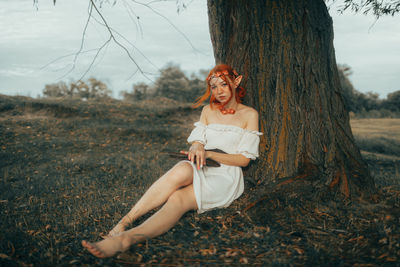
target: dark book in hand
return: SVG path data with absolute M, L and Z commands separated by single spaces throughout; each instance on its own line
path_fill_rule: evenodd
M 188 156 L 185 154 L 178 152 L 165 152 L 172 158 L 174 158 L 182 160 L 188 160 Z M 211 167 L 220 167 L 221 165 L 221 164 L 214 160 L 210 159 L 206 159 L 206 166 Z M 219 149 L 212 149 L 210 150 L 205 150 L 208 151 L 213 151 L 215 152 L 222 153 L 226 154 L 227 153 Z

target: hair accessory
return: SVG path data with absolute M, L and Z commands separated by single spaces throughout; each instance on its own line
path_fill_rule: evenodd
M 222 70 L 224 71 L 219 71 L 208 77 L 207 76 L 207 81 L 208 81 L 214 78 L 217 78 L 223 75 L 229 75 L 229 74 L 228 70 Z M 238 75 L 238 73 L 233 68 L 232 73 L 234 77 L 235 75 L 235 79 Z

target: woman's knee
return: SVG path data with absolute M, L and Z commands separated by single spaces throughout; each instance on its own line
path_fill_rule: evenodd
M 197 205 L 193 191 L 194 190 L 189 190 L 185 186 L 185 188 L 175 191 L 168 199 L 168 203 L 182 209 L 186 211 L 189 210 L 197 209 Z
M 179 162 L 166 174 L 167 178 L 171 183 L 176 184 L 179 186 L 182 186 L 187 185 L 191 183 L 193 179 L 193 169 L 189 162 Z

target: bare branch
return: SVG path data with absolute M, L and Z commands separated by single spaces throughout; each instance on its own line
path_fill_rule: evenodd
M 95 2 L 99 1 L 100 7 L 104 2 L 108 3 L 111 1 L 105 0 L 90 0 L 88 8 L 88 18 L 85 24 L 82 34 L 81 44 L 79 49 L 76 53 L 60 57 L 52 61 L 41 68 L 42 69 L 65 57 L 74 56 L 73 62 L 71 68 L 61 77 L 59 79 L 63 78 L 69 74 L 75 69 L 79 55 L 93 51 L 97 51 L 89 66 L 79 80 L 82 80 L 83 78 L 93 66 L 102 50 L 107 47 L 111 41 L 112 41 L 125 51 L 129 58 L 135 65 L 137 69 L 127 80 L 131 79 L 138 71 L 145 77 L 152 82 L 155 82 L 146 75 L 154 75 L 154 73 L 145 72 L 134 58 L 129 50 L 115 37 L 117 36 L 121 38 L 126 42 L 148 62 L 159 71 L 161 70 L 139 49 L 131 42 L 116 30 L 109 26 L 105 18 L 96 5 Z M 100 25 L 106 28 L 109 34 L 109 38 L 99 48 L 83 51 L 87 29 L 91 18 Z M 156 0 L 145 3 L 133 0 L 130 0 L 134 3 L 145 7 L 168 22 L 189 44 L 195 52 L 202 54 L 202 52 L 196 49 L 188 37 L 174 24 L 164 15 L 153 8 L 150 5 L 156 2 L 160 2 L 160 0 Z M 132 21 L 136 26 L 136 27 L 143 38 L 143 31 L 139 19 L 140 18 L 134 11 L 130 5 L 124 0 L 122 0 L 125 7 Z M 93 8 L 100 18 L 101 22 L 95 17 L 93 15 Z M 38 0 L 33 0 L 34 5 L 38 6 Z M 113 0 L 113 6 L 117 1 Z M 186 8 L 186 4 L 183 4 L 183 8 Z M 136 16 L 137 24 L 136 22 L 133 16 Z
M 105 24 L 98 20 L 94 17 L 92 17 L 98 24 L 102 26 L 107 28 L 110 31 L 116 34 L 117 35 L 129 44 L 137 51 L 138 51 L 141 56 L 156 69 L 159 71 L 160 71 L 159 67 L 154 64 L 144 53 L 131 42 L 121 34 L 113 28 Z M 147 74 L 151 74 L 153 73 L 149 73 L 145 72 Z M 136 70 L 135 73 L 137 73 Z
M 88 18 L 85 25 L 82 35 L 81 44 L 79 49 L 77 53 L 75 53 L 73 64 L 70 70 L 58 79 L 61 79 L 65 77 L 72 72 L 75 68 L 77 59 L 79 55 L 82 52 L 85 39 L 86 33 L 92 14 L 93 9 L 93 5 L 89 2 L 88 11 Z
M 133 2 L 140 5 L 144 6 L 150 10 L 154 13 L 162 18 L 170 24 L 178 33 L 182 35 L 185 40 L 187 41 L 194 51 L 204 55 L 205 54 L 196 49 L 188 37 L 174 24 L 164 15 L 153 8 L 148 4 L 139 2 L 135 0 L 130 0 Z M 151 1 L 150 3 L 152 3 Z
M 88 68 L 87 69 L 84 73 L 78 80 L 79 81 L 81 81 L 84 77 L 89 71 L 93 65 L 102 49 L 107 46 L 110 42 L 112 38 L 112 36 L 110 36 L 108 40 L 98 49 L 97 48 L 97 52 Z
M 56 62 L 64 58 L 71 57 L 71 56 L 75 56 L 76 54 L 76 52 L 70 54 L 68 54 L 57 58 L 51 61 L 38 69 L 41 70 L 42 70 L 46 68 Z M 93 49 L 91 49 L 79 52 L 81 53 L 79 54 L 83 54 L 91 52 L 96 51 L 99 49 L 97 48 Z
M 112 30 L 105 19 L 101 12 L 98 9 L 93 0 L 89 0 L 92 4 L 98 15 L 99 15 L 105 26 L 110 35 L 110 39 L 111 39 L 119 46 L 123 49 L 131 60 L 136 66 L 139 72 L 145 77 L 149 80 L 153 82 L 153 80 L 147 76 L 146 71 L 145 73 L 142 69 L 125 46 L 120 43 L 115 37 Z
M 131 6 L 128 4 L 127 4 L 125 0 L 123 0 L 123 3 L 128 12 L 127 12 L 132 21 L 135 25 L 137 30 L 140 32 L 141 38 L 143 38 L 143 30 L 142 28 L 139 20 L 140 18 L 133 10 Z M 134 15 L 136 17 L 137 23 L 135 21 L 133 17 Z M 133 14 L 133 16 L 131 15 Z

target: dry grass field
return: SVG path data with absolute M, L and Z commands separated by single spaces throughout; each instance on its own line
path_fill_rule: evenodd
M 358 143 L 361 144 L 362 149 L 372 152 L 378 152 L 395 156 L 400 157 L 400 118 L 382 118 L 380 119 L 355 119 L 351 120 L 351 125 L 353 133 Z
M 380 119 L 351 119 L 351 125 L 353 134 L 364 158 L 369 164 L 371 173 L 375 178 L 375 182 L 379 185 L 384 186 L 388 185 L 397 186 L 400 184 L 400 118 L 382 118 Z
M 255 220 L 247 213 L 240 213 L 252 199 L 252 184 L 246 184 L 246 193 L 228 208 L 199 215 L 193 211 L 186 214 L 172 230 L 162 236 L 133 247 L 129 251 L 111 259 L 99 260 L 81 249 L 81 239 L 97 240 L 113 226 L 130 208 L 157 177 L 176 163 L 160 151 L 176 151 L 187 148 L 186 139 L 199 115 L 199 110 L 192 110 L 189 105 L 166 99 L 131 104 L 111 99 L 100 103 L 91 101 L 34 99 L 25 97 L 0 96 L 0 253 L 0 266 L 195 266 L 208 265 L 307 266 L 394 266 L 400 261 L 400 217 L 399 138 L 400 120 L 352 120 L 353 132 L 374 177 L 380 193 L 379 202 L 366 207 L 359 204 L 315 203 L 304 203 L 300 207 L 298 199 L 290 200 L 285 196 L 271 194 L 271 200 L 265 204 L 268 212 L 262 220 Z

